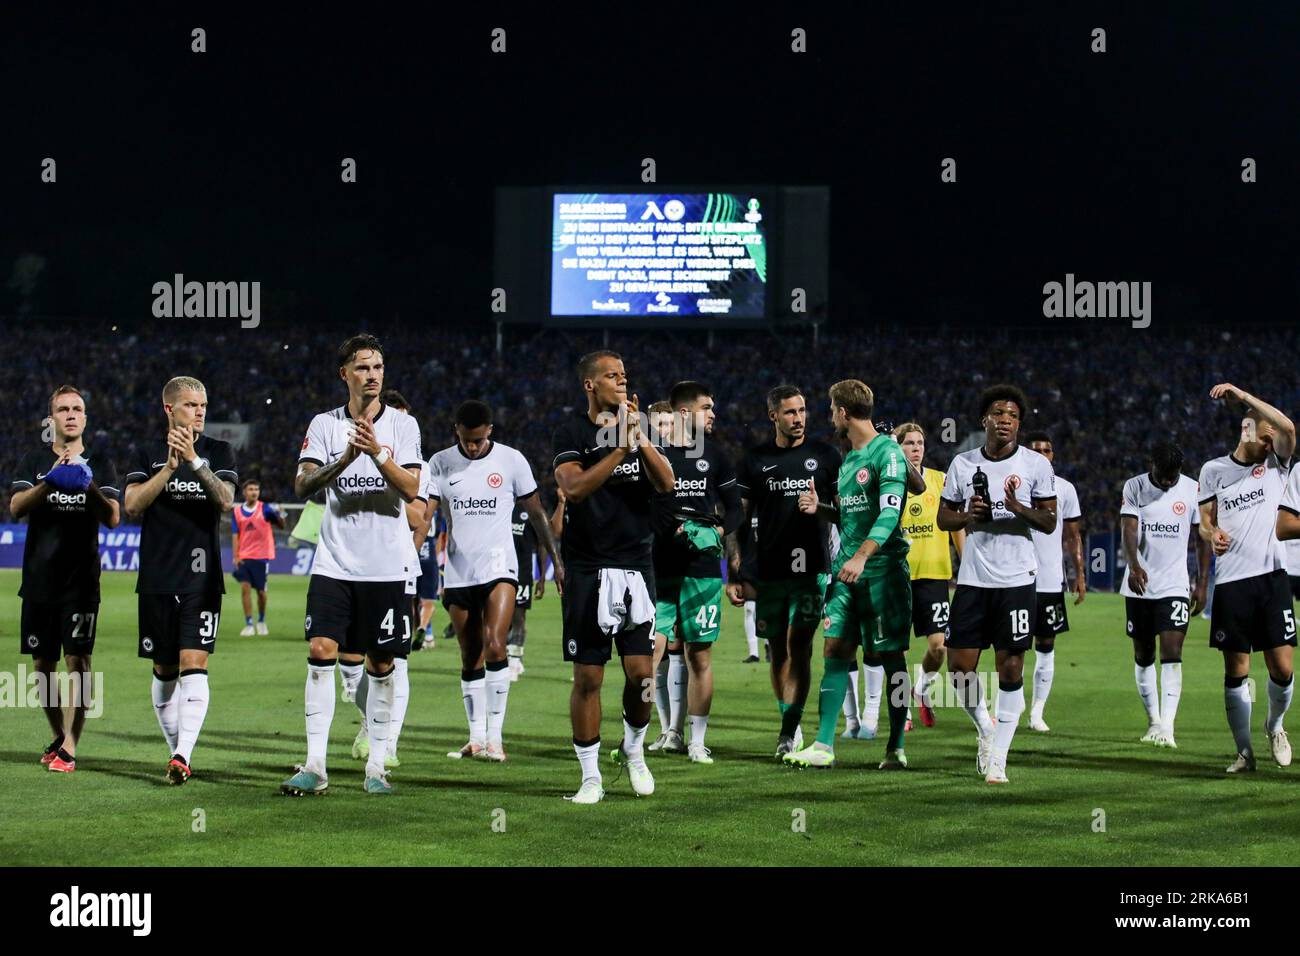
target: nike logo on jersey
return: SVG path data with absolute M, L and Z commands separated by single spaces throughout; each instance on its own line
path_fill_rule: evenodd
M 162 468 L 166 466 L 166 462 L 161 462 L 157 463 L 152 463 L 152 468 Z
M 449 479 L 448 484 L 449 486 L 453 486 L 460 483 L 462 479 L 458 479 L 453 481 Z
M 200 643 L 204 645 L 208 645 L 214 643 L 215 638 L 210 638 L 208 639 L 201 639 Z
M 391 642 L 396 639 L 393 636 L 385 640 L 383 639 L 377 641 L 377 643 L 381 644 L 385 644 Z
M 763 473 L 774 469 L 778 467 L 777 465 L 773 465 L 769 466 L 764 466 L 762 469 Z
M 35 476 L 38 481 L 44 479 L 48 473 L 39 473 Z

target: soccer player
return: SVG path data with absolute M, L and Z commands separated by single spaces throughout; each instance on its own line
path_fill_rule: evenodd
M 810 686 L 812 641 L 820 620 L 829 579 L 828 529 L 817 517 L 799 511 L 799 494 L 812 488 L 823 501 L 832 500 L 841 460 L 839 452 L 827 443 L 806 437 L 807 411 L 803 393 L 793 385 L 779 385 L 768 392 L 766 406 L 774 430 L 773 439 L 748 450 L 738 466 L 738 485 L 749 517 L 758 516 L 756 548 L 756 631 L 769 642 L 771 653 L 771 680 L 781 719 L 775 758 L 802 748 L 801 718 Z M 733 605 L 743 601 L 738 544 L 734 533 L 728 537 L 729 595 Z
M 231 576 L 241 584 L 241 595 L 245 618 L 245 625 L 239 636 L 268 635 L 268 629 L 265 622 L 267 601 L 267 572 L 269 561 L 275 557 L 275 546 L 272 525 L 282 528 L 286 528 L 286 520 L 272 504 L 260 501 L 260 482 L 256 479 L 247 479 L 243 485 L 244 502 L 232 509 L 232 553 L 236 564 Z M 252 615 L 251 592 L 254 588 L 257 593 L 258 619 L 255 627 Z
M 1069 630 L 1064 594 L 1064 565 L 1062 552 L 1074 567 L 1076 606 L 1084 601 L 1086 593 L 1086 570 L 1080 526 L 1082 515 L 1076 489 L 1070 481 L 1057 475 L 1055 479 L 1057 502 L 1057 523 L 1051 534 L 1033 533 L 1038 570 L 1036 581 L 1035 656 L 1029 726 L 1033 731 L 1045 733 L 1050 730 L 1043 717 L 1044 709 L 1052 687 L 1054 674 L 1054 644 L 1057 636 Z M 1047 432 L 1037 431 L 1025 436 L 1024 440 L 1032 449 L 1045 457 L 1055 470 L 1053 442 Z
M 364 788 L 368 794 L 385 795 L 393 792 L 385 766 L 396 694 L 394 659 L 411 641 L 410 597 L 414 594 L 418 562 L 405 505 L 421 498 L 422 467 L 419 426 L 413 417 L 381 402 L 385 368 L 382 344 L 373 335 L 361 334 L 348 338 L 337 351 L 338 376 L 348 390 L 347 404 L 313 417 L 303 442 L 294 491 L 304 499 L 326 489 L 326 508 L 307 594 L 304 636 L 309 643 L 308 674 L 305 689 L 307 760 L 280 788 L 293 797 L 327 792 L 326 750 L 335 708 L 334 667 L 340 653 L 364 654 L 367 749 Z
M 1136 686 L 1147 715 L 1148 728 L 1141 740 L 1161 747 L 1176 748 L 1174 724 L 1182 687 L 1181 656 L 1190 615 L 1197 614 L 1205 604 L 1211 553 L 1210 545 L 1192 527 L 1199 524 L 1196 481 L 1182 474 L 1183 453 L 1173 442 L 1161 441 L 1153 447 L 1148 472 L 1128 479 L 1123 487 L 1121 511 L 1121 535 L 1128 568 L 1120 589 L 1125 598 L 1127 634 L 1133 640 Z M 1190 592 L 1186 557 L 1189 533 L 1195 539 L 1199 571 L 1195 588 Z M 1158 689 L 1155 662 L 1157 637 L 1159 641 L 1161 665 Z
M 920 677 L 912 693 L 923 726 L 934 727 L 935 716 L 926 693 L 937 678 L 945 656 L 944 644 L 950 612 L 949 583 L 952 577 L 950 540 L 960 560 L 965 539 L 964 531 L 949 532 L 937 527 L 937 515 L 944 482 L 944 472 L 923 466 L 926 434 L 918 423 L 908 422 L 896 427 L 894 433 L 910 466 L 922 472 L 924 490 L 909 501 L 902 521 L 903 531 L 910 543 L 908 561 L 912 578 L 912 609 L 914 636 L 927 640 L 927 648 L 921 663 Z
M 86 403 L 78 388 L 67 383 L 55 389 L 49 401 L 52 444 L 27 454 L 11 483 L 10 510 L 16 519 L 28 518 L 20 587 L 22 652 L 30 655 L 44 685 L 42 705 L 54 736 L 39 760 L 52 772 L 74 772 L 76 754 L 93 688 L 91 665 L 100 600 L 98 526 L 116 527 L 120 521 L 117 474 L 110 459 L 85 447 Z M 60 656 L 65 659 L 74 717 L 67 727 L 57 677 Z
M 435 606 L 442 594 L 440 557 L 445 553 L 445 525 L 439 511 L 426 526 L 422 520 L 417 545 L 420 567 L 417 591 L 419 607 L 417 631 L 413 643 L 413 650 L 432 650 L 436 646 L 432 622 Z
M 984 389 L 977 408 L 985 435 L 984 445 L 955 456 L 947 471 L 937 519 L 938 528 L 952 532 L 965 529 L 967 536 L 949 620 L 948 670 L 963 707 L 976 726 L 978 737 L 977 769 L 989 784 L 1007 784 L 1006 761 L 1024 705 L 1023 656 L 1031 641 L 1036 608 L 1037 562 L 1032 532 L 1051 533 L 1057 524 L 1053 467 L 1041 454 L 1018 444 L 1019 427 L 1029 408 L 1024 394 L 1018 387 L 1003 384 Z M 999 683 L 996 728 L 991 718 L 976 674 L 982 650 L 991 646 L 995 652 Z
M 1256 768 L 1250 725 L 1252 706 L 1248 679 L 1251 651 L 1262 651 L 1269 676 L 1266 728 L 1272 754 L 1280 768 L 1290 765 L 1293 753 L 1282 723 L 1293 694 L 1292 657 L 1297 638 L 1283 546 L 1276 533 L 1277 511 L 1287 485 L 1287 473 L 1296 444 L 1295 424 L 1276 408 L 1234 385 L 1223 383 L 1211 388 L 1210 397 L 1242 410 L 1241 433 L 1234 452 L 1203 464 L 1199 482 L 1199 535 L 1210 543 L 1217 558 L 1215 589 L 1211 613 L 1211 646 L 1224 653 L 1225 707 L 1237 754 L 1227 773 L 1253 772 Z
M 606 664 L 617 644 L 626 677 L 623 694 L 623 743 L 616 756 L 626 765 L 633 792 L 644 797 L 654 792 L 654 779 L 645 762 L 643 743 L 649 720 L 649 697 L 642 690 L 651 686 L 655 597 L 652 555 L 651 495 L 672 490 L 675 476 L 666 457 L 652 445 L 642 428 L 637 396 L 628 399 L 626 370 L 619 354 L 604 349 L 583 355 L 576 369 L 588 406 L 558 427 L 553 436 L 555 481 L 563 493 L 564 523 L 562 549 L 567 578 L 562 598 L 564 659 L 574 663 L 574 682 L 570 704 L 574 747 L 582 769 L 582 783 L 572 801 L 591 805 L 605 796 L 599 767 L 601 710 L 600 693 Z
M 689 676 L 685 703 L 689 713 L 691 734 L 687 752 L 692 763 L 712 764 L 713 758 L 704 743 L 713 695 L 712 646 L 720 633 L 721 621 L 723 536 L 736 532 L 745 517 L 731 459 L 716 443 L 707 440 L 713 431 L 716 405 L 708 385 L 688 380 L 673 386 L 669 401 L 674 423 L 669 442 L 661 447 L 675 474 L 673 491 L 653 498 L 654 549 L 653 554 L 657 596 L 656 615 L 656 654 L 661 643 L 666 646 L 671 667 L 685 661 Z M 658 748 L 671 752 L 683 750 L 683 699 L 672 691 L 682 685 L 669 674 L 670 705 L 669 730 Z
M 507 640 L 507 649 L 510 677 L 511 682 L 516 682 L 524 672 L 523 659 L 526 640 L 526 614 L 531 609 L 534 596 L 540 600 L 544 595 L 546 574 L 546 557 L 542 556 L 534 576 L 534 563 L 537 558 L 538 542 L 537 532 L 530 519 L 528 509 L 518 509 L 512 518 L 512 532 L 520 576 L 514 611 Z M 548 527 L 550 523 L 549 517 L 544 515 Z
M 851 379 L 833 384 L 829 390 L 832 425 L 849 447 L 839 471 L 835 502 L 822 505 L 814 487 L 800 494 L 799 510 L 837 523 L 841 541 L 831 569 L 833 579 L 824 610 L 824 669 L 819 698 L 819 733 L 811 746 L 784 756 L 786 764 L 827 769 L 836 763 L 833 748 L 837 721 L 847 689 L 849 665 L 861 646 L 865 661 L 878 661 L 886 672 L 890 731 L 881 770 L 906 769 L 904 738 L 908 697 L 906 655 L 911 625 L 911 575 L 907 559 L 909 546 L 899 524 L 907 492 L 907 466 L 902 450 L 891 434 L 878 432 L 872 420 L 874 394 L 863 381 Z
M 461 688 L 469 729 L 469 741 L 449 758 L 478 757 L 497 762 L 506 761 L 502 738 L 510 681 L 506 640 L 514 610 L 520 574 L 511 524 L 516 509 L 525 510 L 548 554 L 555 556 L 555 545 L 530 464 L 518 450 L 492 440 L 492 410 L 485 402 L 470 400 L 458 405 L 453 420 L 458 443 L 435 454 L 429 459 L 425 484 L 429 509 L 441 508 L 447 527 L 448 543 L 443 600 L 456 630 L 462 658 Z M 557 562 L 557 591 L 563 588 L 563 566 Z
M 127 517 L 142 521 L 138 577 L 139 657 L 153 660 L 152 702 L 171 755 L 165 772 L 171 785 L 183 785 L 191 775 L 190 760 L 209 706 L 208 657 L 215 652 L 224 587 L 219 540 L 220 517 L 233 508 L 238 478 L 232 445 L 203 435 L 209 399 L 202 381 L 181 375 L 167 382 L 161 396 L 168 427 L 164 446 L 141 443 L 137 461 L 124 477 L 124 509 Z

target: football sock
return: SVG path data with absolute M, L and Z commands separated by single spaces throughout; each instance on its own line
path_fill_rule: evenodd
M 1154 663 L 1146 665 L 1135 664 L 1135 677 L 1138 691 L 1143 705 L 1146 711 L 1149 723 L 1159 723 L 1161 719 L 1159 694 L 1157 688 L 1155 667 Z
M 259 623 L 265 623 L 265 611 L 259 612 L 258 619 Z
M 1054 675 L 1054 650 L 1050 651 L 1035 650 L 1035 667 L 1033 675 L 1033 685 L 1032 712 L 1041 717 L 1046 703 L 1050 694 Z
M 756 627 L 756 601 L 746 601 L 744 605 L 744 629 L 747 643 L 748 657 L 758 657 L 758 641 Z
M 1181 695 L 1182 684 L 1181 661 L 1162 661 L 1160 679 L 1162 701 L 1160 715 L 1161 722 L 1165 729 L 1172 733 Z
M 486 725 L 486 740 L 499 748 L 502 743 L 502 731 L 506 713 L 509 690 L 511 683 L 507 659 L 502 661 L 486 663 L 485 695 L 487 704 Z
M 343 683 L 345 697 L 355 698 L 364 670 L 364 664 L 349 664 L 339 660 L 338 665 L 338 670 Z M 360 708 L 364 714 L 364 705 Z
M 367 712 L 367 700 L 370 688 L 369 681 L 365 679 L 365 673 L 364 664 L 355 665 L 360 672 L 355 690 L 354 702 L 361 714 L 363 723 Z
M 670 703 L 668 687 L 669 675 L 669 662 L 666 654 L 661 660 L 655 675 L 655 703 L 661 729 L 661 734 L 666 734 L 670 726 Z
M 1268 681 L 1268 708 L 1266 722 L 1266 730 L 1270 735 L 1282 730 L 1283 719 L 1289 708 L 1292 698 L 1294 686 L 1294 678 L 1291 674 L 1285 684 L 1277 684 L 1271 676 Z
M 1234 740 L 1234 744 L 1238 753 L 1253 753 L 1251 745 L 1250 726 L 1252 707 L 1249 695 L 1249 688 L 1244 677 L 1234 678 L 1225 677 L 1225 707 L 1228 721 Z
M 648 721 L 637 727 L 630 723 L 625 713 L 623 719 L 624 733 L 622 749 L 625 756 L 629 758 L 635 758 L 642 755 L 644 738 L 648 727 Z M 589 775 L 584 761 L 584 778 L 585 780 Z
M 939 677 L 939 671 L 929 672 L 922 670 L 917 683 L 916 696 L 920 699 L 928 702 L 927 694 L 932 683 Z
M 703 746 L 708 724 L 709 715 L 690 715 L 690 744 Z
M 573 741 L 574 750 L 580 762 L 583 781 L 593 780 L 599 783 L 602 779 L 599 767 L 600 738 L 596 737 L 593 741 Z M 625 747 L 627 733 L 625 728 Z
M 206 715 L 210 699 L 207 669 L 192 669 L 181 672 L 178 681 L 177 697 L 179 701 L 179 728 L 177 740 L 176 751 L 188 765 Z
M 367 702 L 366 724 L 370 747 L 366 768 L 367 777 L 384 774 L 384 759 L 387 754 L 395 692 L 394 670 L 382 676 L 367 672 L 367 681 L 370 685 Z
M 781 727 L 780 736 L 785 737 L 794 737 L 803 715 L 803 706 L 780 702 L 779 706 L 781 714 Z
M 979 734 L 983 736 L 991 732 L 995 726 L 989 715 L 983 694 L 983 686 L 975 672 L 951 673 L 952 682 L 962 708 L 973 721 Z
M 910 698 L 907 685 L 908 680 L 906 660 L 894 660 L 885 660 L 883 668 L 887 676 L 888 693 L 886 700 L 890 728 L 887 749 L 898 750 L 904 748 L 904 736 L 908 711 L 907 702 Z
M 334 661 L 318 661 L 309 659 L 308 675 L 305 692 L 305 705 L 307 744 L 307 769 L 324 776 L 329 732 L 335 710 Z
M 178 710 L 179 700 L 175 695 L 177 688 L 177 678 L 161 679 L 155 671 L 151 689 L 153 706 L 166 741 L 169 755 L 176 752 L 178 729 Z
M 994 753 L 1004 759 L 1009 752 L 1019 719 L 1025 708 L 1025 699 L 1023 681 L 1012 683 L 1000 682 L 994 744 Z
M 245 615 L 246 626 L 250 626 L 254 623 L 252 615 Z
M 821 680 L 819 696 L 819 728 L 816 741 L 832 749 L 837 724 L 847 686 L 850 661 L 835 658 L 824 658 L 824 674 Z
M 408 660 L 403 658 L 394 658 L 393 683 L 394 689 L 391 722 L 389 736 L 388 752 L 395 755 L 408 704 L 410 684 L 409 679 Z
M 874 728 L 878 725 L 882 692 L 885 679 L 885 670 L 883 666 L 877 665 L 866 665 L 864 661 L 865 704 L 860 710 L 859 718 L 862 724 L 870 728 Z
M 847 729 L 856 729 L 861 723 L 860 715 L 861 711 L 860 702 L 859 672 L 856 661 L 852 661 L 847 676 L 847 687 L 842 707 L 842 711 L 845 716 Z
M 676 652 L 669 650 L 666 656 L 669 662 L 668 677 L 669 717 L 669 727 L 680 734 L 683 728 L 683 706 L 686 695 L 687 670 L 682 650 Z
M 469 741 L 481 745 L 486 744 L 486 680 L 484 668 L 471 671 L 462 671 L 461 680 L 462 695 L 469 728 Z

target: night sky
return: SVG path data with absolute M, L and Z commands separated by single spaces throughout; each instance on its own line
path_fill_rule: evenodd
M 1072 272 L 1082 279 L 1152 281 L 1158 324 L 1292 322 L 1300 302 L 1296 223 L 1300 170 L 1300 6 L 1142 3 L 1139 11 L 1093 5 L 996 4 L 900 13 L 825 5 L 827 12 L 735 5 L 562 5 L 541 11 L 467 4 L 470 13 L 404 14 L 374 5 L 279 12 L 183 12 L 151 4 L 6 14 L 0 22 L 0 79 L 6 92 L 0 126 L 0 312 L 130 319 L 149 315 L 152 284 L 179 271 L 198 279 L 261 280 L 264 314 L 276 321 L 393 317 L 462 325 L 490 319 L 494 186 L 604 182 L 638 188 L 641 158 L 656 158 L 659 190 L 678 184 L 826 184 L 832 189 L 831 320 L 838 324 L 911 320 L 979 324 L 1041 323 L 1042 285 Z M 46 260 L 35 291 L 26 298 L 9 283 L 15 259 L 27 253 Z M 808 54 L 790 53 L 791 28 L 808 30 Z M 940 183 L 940 159 L 957 158 L 958 183 Z M 358 160 L 358 183 L 339 182 L 341 158 Z M 40 183 L 40 161 L 57 159 L 58 184 Z M 206 27 L 208 53 L 190 52 L 192 27 Z M 507 29 L 507 54 L 490 53 L 490 30 Z M 1106 28 L 1108 53 L 1090 53 L 1092 28 Z M 1259 182 L 1242 184 L 1240 162 L 1256 158 Z

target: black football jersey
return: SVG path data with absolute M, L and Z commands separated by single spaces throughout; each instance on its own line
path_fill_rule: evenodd
M 68 600 L 98 600 L 100 591 L 99 522 L 89 505 L 87 492 L 66 492 L 50 487 L 44 500 L 30 513 L 24 550 L 20 596 L 30 600 L 48 602 Z M 11 483 L 11 492 L 30 489 L 40 482 L 59 459 L 51 448 L 44 447 L 26 455 Z M 93 482 L 107 499 L 118 500 L 120 493 L 117 473 L 112 462 L 94 450 L 84 450 L 80 457 L 91 469 Z
M 725 494 L 735 494 L 736 476 L 731 460 L 716 442 L 706 439 L 698 449 L 665 446 L 661 449 L 674 469 L 674 491 L 655 495 L 653 499 L 653 523 L 655 538 L 653 553 L 656 578 L 700 577 L 713 578 L 720 575 L 721 558 L 690 551 L 675 532 L 684 520 L 691 520 L 721 525 Z
M 828 526 L 814 515 L 804 515 L 798 511 L 798 496 L 814 487 L 821 502 L 830 504 L 836 492 L 841 455 L 834 447 L 817 440 L 807 440 L 796 446 L 783 449 L 770 440 L 746 452 L 738 471 L 738 485 L 743 496 L 750 501 L 757 525 L 755 566 L 759 580 L 781 580 L 807 573 L 823 573 L 829 571 Z
M 140 593 L 182 594 L 191 593 L 224 593 L 224 580 L 219 543 L 219 530 L 223 514 L 208 497 L 189 465 L 182 463 L 144 514 L 141 527 L 140 564 L 136 591 Z M 195 450 L 218 479 L 238 485 L 234 451 L 229 443 L 199 435 L 195 442 Z M 162 442 L 142 450 L 124 480 L 125 486 L 146 481 L 166 466 L 167 446 Z

